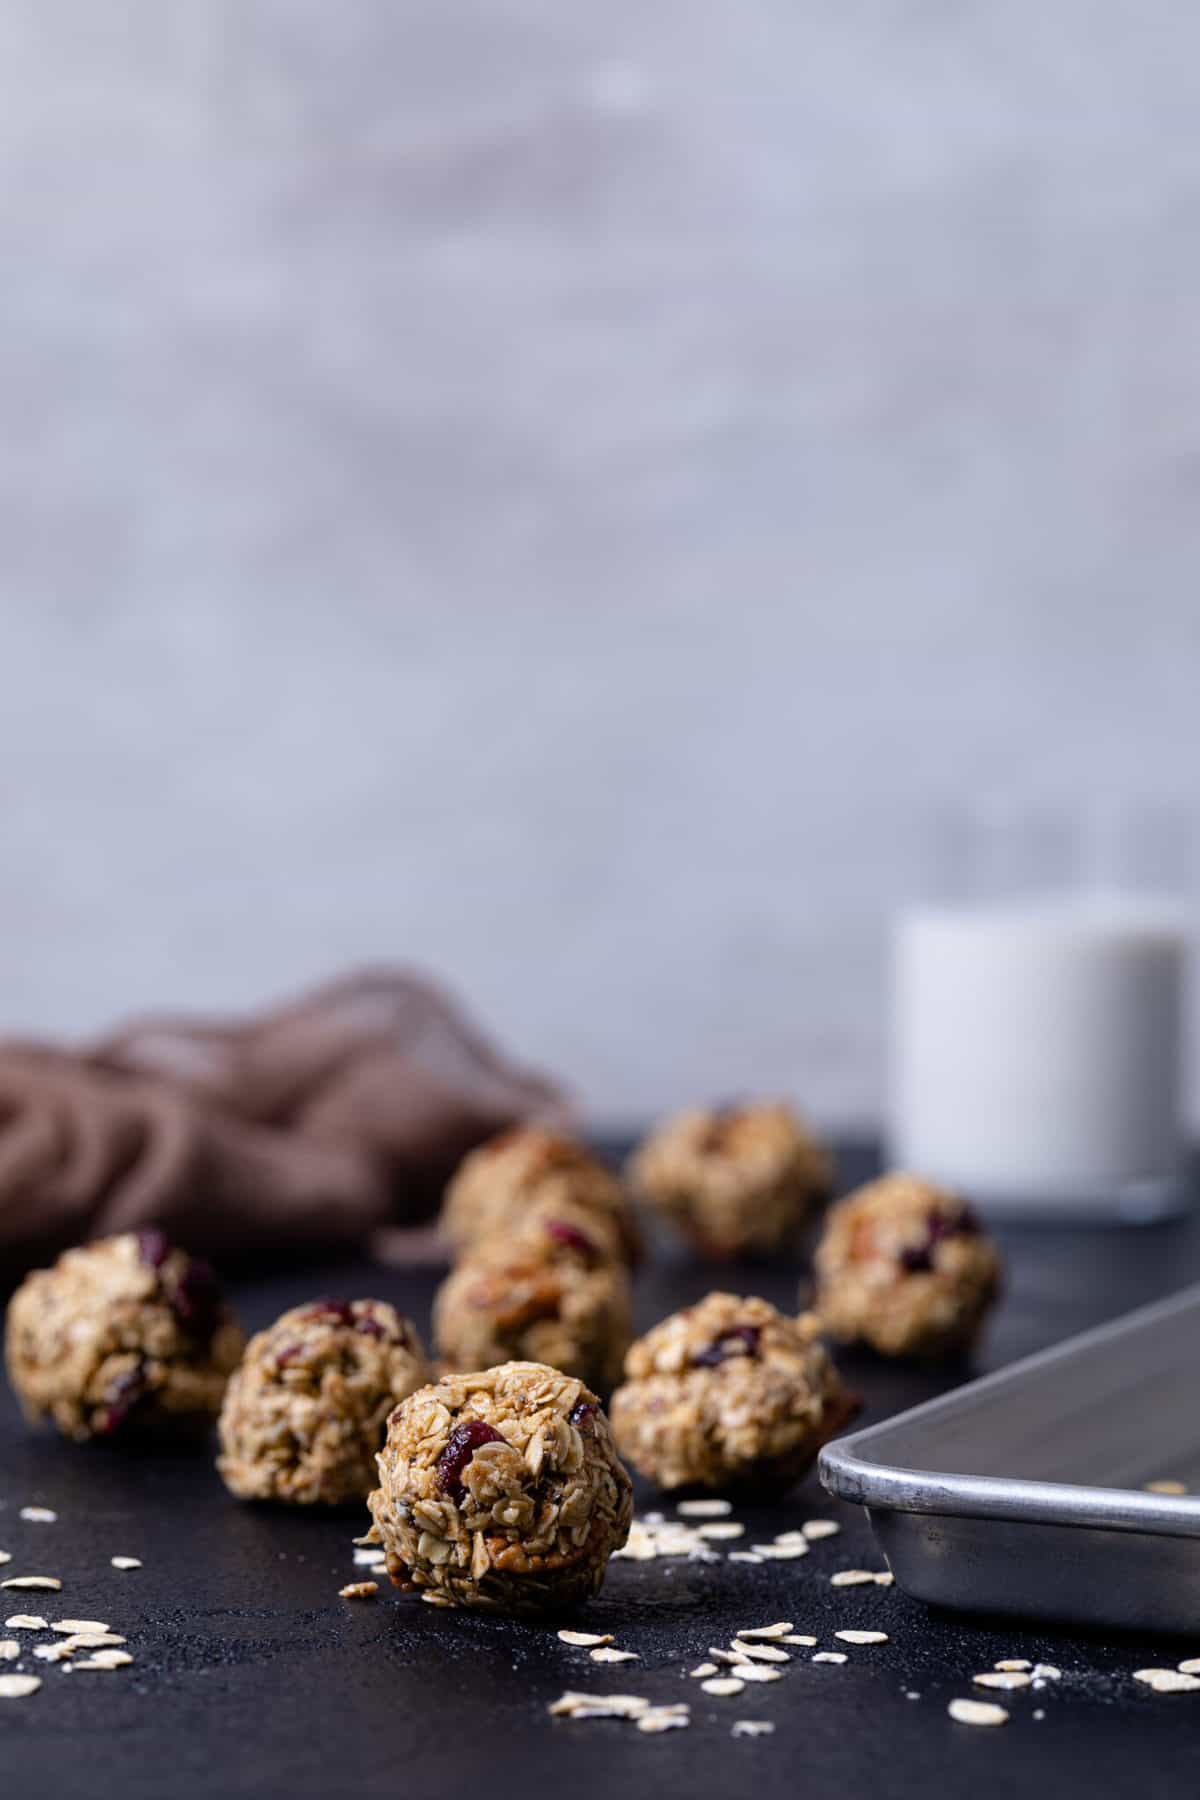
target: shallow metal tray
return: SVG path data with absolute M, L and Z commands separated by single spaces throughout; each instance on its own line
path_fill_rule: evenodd
M 863 1505 L 898 1584 L 922 1600 L 947 1607 L 1109 1626 L 1200 1633 L 1200 1284 L 826 1447 L 820 1458 L 820 1477 L 831 1493 Z M 1145 1491 L 1146 1483 L 1181 1481 L 1190 1494 L 1170 1497 Z

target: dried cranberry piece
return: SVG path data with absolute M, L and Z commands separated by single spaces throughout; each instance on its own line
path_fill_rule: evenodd
M 365 1314 L 358 1317 L 355 1321 L 355 1329 L 361 1334 L 382 1338 L 390 1335 L 386 1328 L 374 1315 Z
M 598 1253 L 595 1243 L 583 1232 L 576 1227 L 564 1221 L 556 1220 L 547 1220 L 544 1226 L 545 1233 L 551 1240 L 565 1248 L 574 1250 L 590 1263 L 595 1261 Z
M 905 1270 L 912 1273 L 927 1272 L 933 1268 L 933 1244 L 931 1240 L 921 1244 L 905 1246 L 901 1251 L 899 1260 Z
M 163 1231 L 155 1226 L 138 1231 L 136 1235 L 139 1255 L 142 1262 L 154 1270 L 161 1267 L 170 1253 L 170 1243 Z
M 276 1367 L 281 1370 L 291 1364 L 302 1353 L 302 1345 L 294 1341 L 286 1346 L 276 1355 Z
M 569 1422 L 581 1432 L 588 1432 L 593 1431 L 597 1408 L 589 1402 L 580 1401 L 572 1410 L 569 1416 Z
M 907 1272 L 928 1272 L 933 1268 L 936 1245 L 951 1237 L 978 1235 L 982 1228 L 978 1217 L 970 1207 L 963 1204 L 956 1213 L 950 1214 L 939 1212 L 930 1213 L 926 1219 L 924 1237 L 919 1243 L 905 1247 L 901 1252 L 899 1260 Z
M 97 1435 L 110 1435 L 123 1425 L 137 1406 L 146 1398 L 146 1386 L 144 1370 L 140 1367 L 125 1372 L 114 1380 L 105 1396 L 103 1421 L 97 1425 Z
M 212 1266 L 205 1259 L 191 1258 L 170 1289 L 168 1300 L 179 1321 L 195 1338 L 206 1342 L 212 1338 L 222 1318 L 224 1310 L 220 1290 Z
M 735 1355 L 758 1356 L 762 1328 L 750 1325 L 739 1325 L 731 1328 L 720 1334 L 705 1348 L 694 1354 L 691 1359 L 692 1366 L 701 1367 L 717 1366 Z
M 488 1442 L 506 1442 L 499 1432 L 482 1420 L 474 1419 L 465 1421 L 454 1429 L 437 1463 L 435 1477 L 438 1490 L 457 1504 L 461 1504 L 466 1494 L 461 1475 L 477 1449 Z

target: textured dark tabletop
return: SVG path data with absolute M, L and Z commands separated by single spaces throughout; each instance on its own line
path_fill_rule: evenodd
M 750 1543 L 813 1516 L 839 1516 L 844 1530 L 799 1561 L 762 1564 L 618 1561 L 578 1625 L 611 1633 L 642 1660 L 606 1668 L 558 1642 L 552 1627 L 442 1612 L 388 1592 L 362 1604 L 340 1600 L 338 1586 L 357 1577 L 350 1546 L 366 1515 L 315 1516 L 240 1506 L 227 1497 L 206 1456 L 76 1448 L 22 1427 L 7 1392 L 0 1399 L 0 1546 L 14 1555 L 6 1571 L 59 1575 L 62 1594 L 4 1594 L 0 1618 L 19 1611 L 104 1620 L 128 1637 L 136 1665 L 105 1675 L 36 1664 L 44 1688 L 30 1699 L 0 1702 L 0 1794 L 28 1800 L 173 1800 L 177 1797 L 494 1796 L 569 1794 L 573 1800 L 652 1794 L 659 1800 L 785 1795 L 813 1800 L 937 1795 L 1192 1796 L 1200 1780 L 1200 1701 L 1155 1696 L 1130 1679 L 1132 1669 L 1200 1653 L 1200 1619 L 1195 1643 L 1061 1633 L 933 1614 L 893 1588 L 830 1588 L 835 1568 L 882 1566 L 863 1520 L 806 1483 L 782 1509 L 737 1508 Z M 1009 1230 L 1010 1289 L 977 1366 L 995 1366 L 1200 1277 L 1200 1226 L 1186 1222 L 1137 1229 Z M 888 1631 L 888 1644 L 848 1650 L 844 1666 L 813 1664 L 801 1648 L 780 1682 L 710 1699 L 684 1672 L 740 1628 L 781 1619 L 833 1646 L 834 1629 L 864 1626 Z M 378 1270 L 356 1263 L 237 1284 L 233 1296 L 251 1329 L 313 1292 L 374 1293 L 394 1301 L 426 1328 L 435 1275 Z M 793 1303 L 799 1269 L 713 1271 L 663 1249 L 636 1287 L 640 1327 L 719 1284 Z M 955 1726 L 945 1714 L 950 1697 L 971 1694 L 970 1676 L 1007 1654 L 1051 1661 L 1065 1672 L 1061 1684 L 1008 1697 L 1012 1722 L 997 1732 Z M 545 1709 L 568 1686 L 691 1702 L 691 1729 L 649 1737 L 620 1722 L 550 1720 Z M 847 1365 L 874 1418 L 925 1397 L 970 1371 L 931 1376 L 856 1359 Z M 735 1718 L 770 1719 L 775 1734 L 753 1740 L 730 1737 Z M 31 1502 L 57 1509 L 56 1524 L 22 1522 L 18 1510 Z M 143 1569 L 118 1574 L 110 1556 L 141 1556 Z

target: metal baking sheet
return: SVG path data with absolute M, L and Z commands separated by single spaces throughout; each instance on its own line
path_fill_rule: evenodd
M 820 1459 L 820 1478 L 832 1494 L 863 1505 L 898 1584 L 920 1600 L 952 1608 L 1087 1624 L 1192 1633 L 1200 1632 L 1200 1409 L 1197 1405 L 1197 1369 L 1200 1362 L 1200 1291 L 1199 1284 L 826 1447 Z M 1182 1483 L 1190 1492 L 1179 1496 L 1145 1491 L 1159 1480 Z

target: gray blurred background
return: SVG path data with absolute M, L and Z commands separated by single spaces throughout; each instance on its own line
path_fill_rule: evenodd
M 1020 795 L 1169 792 L 1189 806 L 1200 743 L 1200 114 L 1200 14 L 1155 0 L 905 0 L 608 0 L 460 0 L 340 7 L 323 0 L 10 0 L 0 16 L 0 561 L 3 619 L 0 1023 L 24 1029 L 81 1032 L 143 1005 L 242 1006 L 364 958 L 413 959 L 446 975 L 513 1048 L 567 1076 L 602 1120 L 755 1087 L 792 1092 L 830 1121 L 870 1117 L 880 1104 L 884 1037 L 883 920 L 920 877 L 923 820 L 988 789 Z

